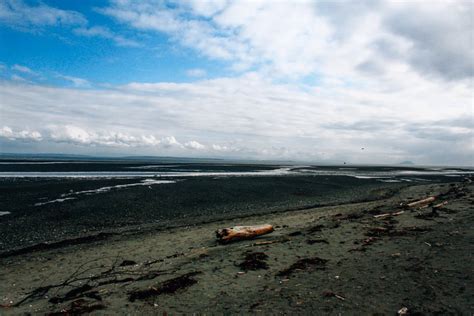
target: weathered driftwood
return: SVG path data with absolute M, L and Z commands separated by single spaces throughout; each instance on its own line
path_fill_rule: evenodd
M 431 203 L 436 200 L 436 197 L 429 197 L 418 201 L 412 202 L 407 204 L 407 206 L 411 208 L 414 207 L 420 207 L 428 204 Z
M 226 243 L 239 240 L 250 239 L 254 238 L 258 236 L 268 234 L 274 231 L 273 225 L 268 224 L 263 225 L 249 226 L 236 226 L 229 228 L 218 229 L 216 232 L 216 236 L 219 242 Z
M 391 216 L 395 216 L 400 215 L 404 213 L 404 211 L 398 211 L 400 212 L 386 213 L 382 214 L 374 215 L 374 218 L 382 218 Z
M 433 206 L 433 209 L 443 208 L 444 206 L 448 204 L 448 201 L 443 201 L 445 202 L 442 202 Z

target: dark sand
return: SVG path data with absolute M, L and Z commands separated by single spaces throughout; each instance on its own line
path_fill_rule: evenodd
M 66 239 L 81 238 L 103 232 L 120 232 L 132 230 L 157 229 L 196 224 L 246 215 L 262 214 L 314 206 L 336 205 L 357 201 L 373 200 L 393 193 L 398 188 L 408 184 L 398 183 L 383 183 L 373 179 L 361 179 L 345 176 L 293 176 L 242 177 L 212 177 L 178 178 L 176 183 L 145 186 L 134 186 L 123 189 L 113 189 L 106 193 L 95 194 L 71 195 L 77 199 L 35 206 L 35 204 L 64 198 L 63 194 L 136 183 L 144 179 L 18 179 L 12 178 L 0 179 L 0 211 L 9 211 L 8 216 L 0 216 L 0 253 L 14 249 L 23 248 L 45 242 L 58 242 Z M 438 177 L 432 181 L 446 181 L 446 177 Z M 162 177 L 158 180 L 170 180 Z
M 405 306 L 411 315 L 472 315 L 474 311 L 473 260 L 474 240 L 473 185 L 469 183 L 453 183 L 410 186 L 391 197 L 375 201 L 245 217 L 153 232 L 113 235 L 104 240 L 1 258 L 0 292 L 1 314 L 68 312 L 73 314 L 90 311 L 99 314 L 177 314 L 181 313 L 230 314 L 262 313 L 267 314 L 334 314 L 396 315 Z M 262 223 L 274 224 L 277 231 L 257 239 L 222 245 L 216 243 L 214 233 L 217 228 Z M 375 214 L 400 211 L 400 203 L 420 199 L 432 195 L 441 195 L 436 202 L 448 201 L 447 205 L 433 214 L 432 207 L 406 210 L 402 215 L 374 218 Z

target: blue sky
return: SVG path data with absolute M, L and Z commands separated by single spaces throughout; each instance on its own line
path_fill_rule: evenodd
M 338 3 L 326 1 L 245 1 L 210 0 L 162 1 L 158 0 L 62 1 L 5 0 L 0 3 L 0 151 L 5 152 L 46 152 L 121 155 L 137 154 L 266 159 L 289 159 L 321 162 L 394 163 L 409 159 L 421 164 L 450 164 L 473 165 L 473 84 L 472 5 L 467 1 L 409 2 L 373 0 Z
M 6 24 L 0 25 L 0 35 L 3 44 L 0 53 L 0 60 L 7 64 L 20 64 L 45 74 L 43 83 L 67 86 L 71 82 L 55 79 L 55 74 L 60 73 L 69 76 L 82 78 L 98 84 L 102 83 L 123 84 L 131 81 L 144 82 L 169 81 L 178 82 L 186 82 L 196 79 L 187 72 L 193 68 L 206 69 L 206 76 L 211 77 L 216 76 L 224 64 L 214 61 L 212 62 L 189 49 L 185 49 L 176 46 L 170 38 L 164 34 L 149 34 L 133 31 L 117 22 L 112 18 L 97 12 L 107 5 L 107 1 L 50 1 L 48 5 L 61 10 L 78 12 L 87 20 L 87 27 L 95 27 L 106 28 L 116 36 L 120 36 L 131 42 L 122 44 L 100 36 L 85 36 L 76 32 L 84 27 L 82 23 L 71 23 L 71 25 L 47 25 L 26 30 Z M 41 3 L 29 1 L 25 5 L 37 6 Z M 12 74 L 2 73 L 3 78 Z

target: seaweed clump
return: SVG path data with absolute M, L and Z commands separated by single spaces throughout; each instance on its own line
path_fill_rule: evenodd
M 70 307 L 65 308 L 58 312 L 54 312 L 47 314 L 48 316 L 71 315 L 76 315 L 87 314 L 91 313 L 95 311 L 102 310 L 106 308 L 104 304 L 101 303 L 91 304 L 87 301 L 83 299 L 79 299 L 74 301 L 68 306 Z
M 156 296 L 163 294 L 172 294 L 181 289 L 187 288 L 199 282 L 192 277 L 202 272 L 191 272 L 181 276 L 168 280 L 164 282 L 158 287 L 151 287 L 147 289 L 143 290 L 139 290 L 133 291 L 129 293 L 129 301 L 133 302 L 136 300 L 144 300 Z
M 268 264 L 264 261 L 268 259 L 268 255 L 262 252 L 253 252 L 247 254 L 243 262 L 238 265 L 239 267 L 245 271 L 251 270 L 268 269 Z
M 288 268 L 277 273 L 277 276 L 287 276 L 298 270 L 306 270 L 310 269 L 317 270 L 323 270 L 326 268 L 326 264 L 328 260 L 317 257 L 312 257 L 314 258 L 307 258 L 301 259 L 296 262 L 293 264 Z

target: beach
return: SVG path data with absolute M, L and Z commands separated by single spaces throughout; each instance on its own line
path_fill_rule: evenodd
M 472 298 L 474 294 L 472 259 L 474 248 L 473 221 L 474 187 L 466 177 L 464 181 L 409 185 L 398 188 L 389 194 L 367 201 L 348 201 L 334 205 L 236 216 L 168 228 L 133 230 L 107 235 L 53 247 L 41 247 L 21 253 L 4 252 L 1 259 L 2 271 L 0 282 L 1 314 L 95 313 L 112 314 L 248 313 L 279 314 L 350 314 L 393 315 L 405 308 L 410 315 L 433 314 L 472 314 L 474 310 Z M 215 231 L 220 228 L 271 223 L 276 231 L 255 239 L 223 244 L 216 242 Z M 432 196 L 437 199 L 426 207 L 406 207 L 407 203 Z
M 0 0 L 0 283 L 0 316 L 7 315 L 367 315 L 371 316 L 474 315 L 474 117 L 473 98 L 474 0 L 425 1 L 371 0 L 322 1 L 124 0 L 87 1 L 75 0 Z

